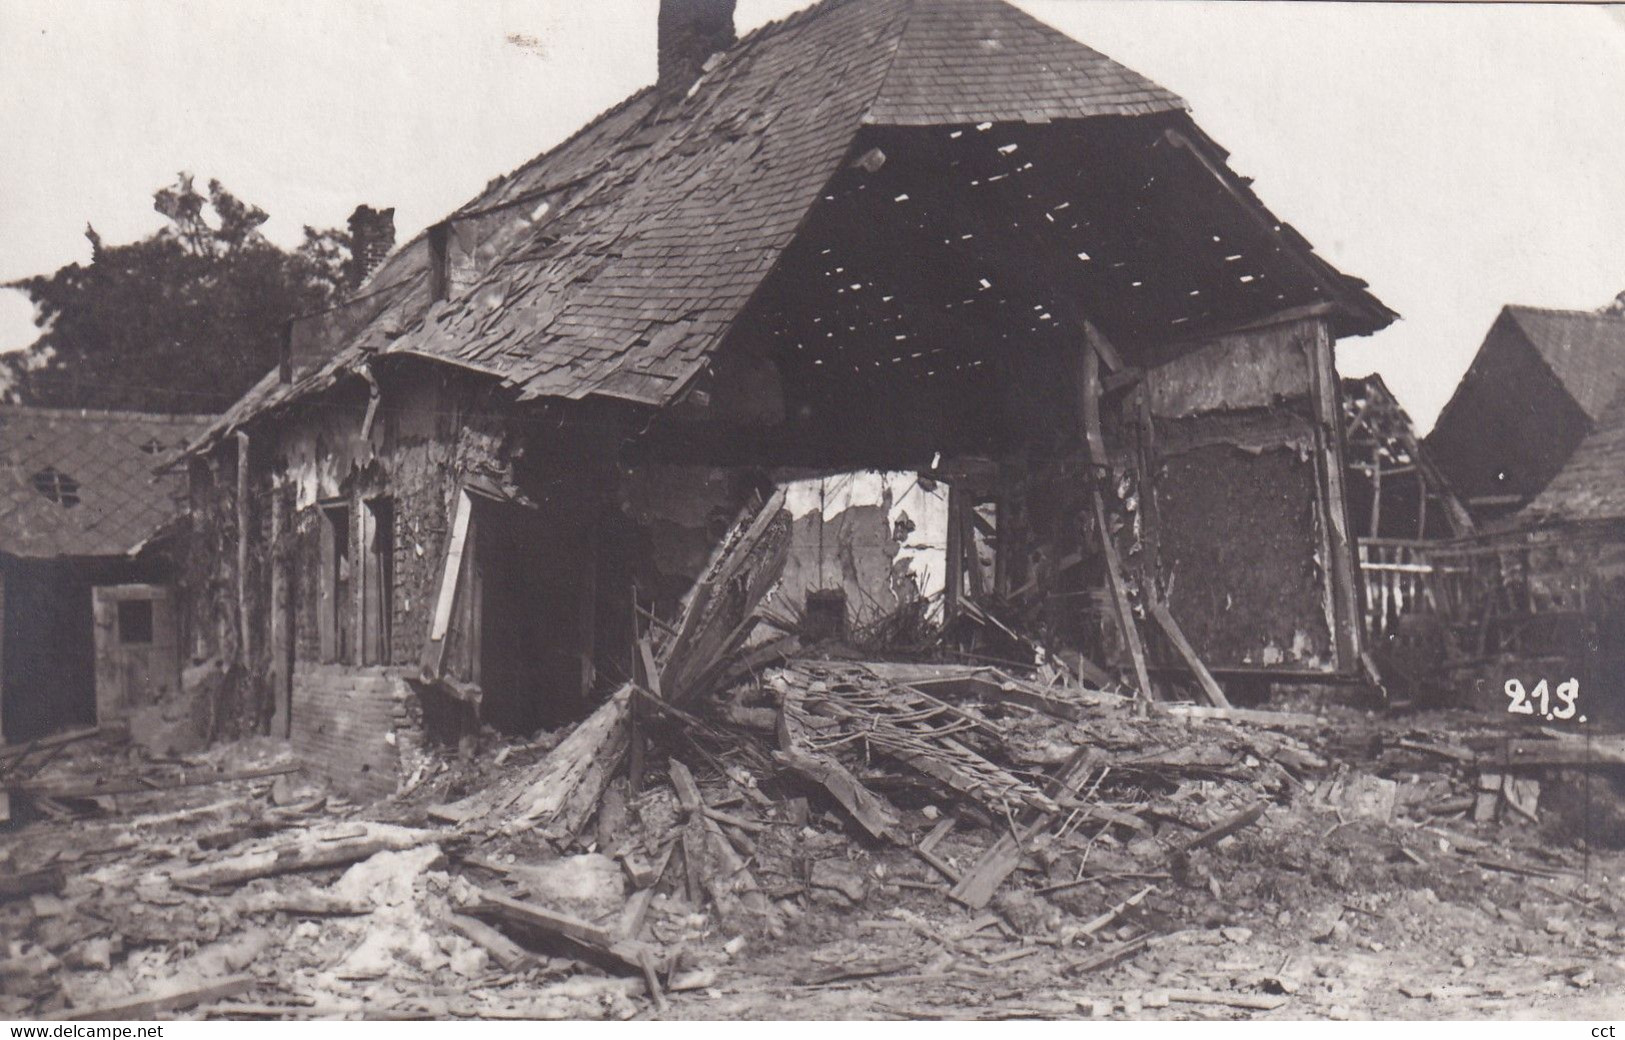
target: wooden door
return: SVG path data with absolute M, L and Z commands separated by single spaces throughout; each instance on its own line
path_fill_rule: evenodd
M 132 714 L 173 694 L 179 687 L 179 662 L 173 597 L 169 588 L 163 586 L 138 584 L 94 587 L 93 592 L 97 724 L 104 727 L 128 723 Z

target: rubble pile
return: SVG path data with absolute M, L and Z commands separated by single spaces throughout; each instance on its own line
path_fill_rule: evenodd
M 101 735 L 7 755 L 15 829 L 0 839 L 0 1013 L 8 1017 L 579 1018 L 783 1016 L 789 998 L 798 1017 L 1351 1016 L 1362 1013 L 1417 1017 L 1581 999 L 1622 982 L 1620 856 L 1552 839 L 1541 770 L 1611 768 L 1616 743 L 1529 731 L 1515 735 L 1453 716 L 1372 716 L 1344 708 L 1305 712 L 1162 703 L 1052 667 L 1015 671 L 944 662 L 861 660 L 837 644 L 811 648 L 759 624 L 787 534 L 773 502 L 731 536 L 675 626 L 644 638 L 641 672 L 574 727 L 465 755 L 450 749 L 424 757 L 393 799 L 359 807 L 309 784 L 274 742 L 222 747 L 188 760 L 143 760 Z M 18 758 L 56 754 L 40 771 L 17 768 Z

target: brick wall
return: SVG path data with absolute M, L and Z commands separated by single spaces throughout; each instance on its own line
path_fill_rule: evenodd
M 402 680 L 403 669 L 299 662 L 294 669 L 291 738 L 295 752 L 304 763 L 341 790 L 357 797 L 376 798 L 394 793 L 399 779 L 399 743 L 411 725 L 410 687 Z

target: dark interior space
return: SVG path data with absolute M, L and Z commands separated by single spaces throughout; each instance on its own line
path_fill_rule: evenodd
M 4 594 L 3 701 L 0 710 L 6 740 L 13 743 L 33 739 L 66 729 L 93 726 L 96 722 L 96 711 L 91 580 L 83 568 L 71 561 L 38 561 L 7 558 L 0 559 L 5 571 Z
M 592 557 L 572 538 L 561 537 L 561 530 L 536 509 L 476 496 L 473 526 L 475 547 L 471 589 L 477 611 L 476 680 L 482 694 L 480 714 L 483 722 L 504 733 L 525 733 L 570 722 L 584 714 L 581 612 L 592 587 L 584 572 Z
M 921 466 L 935 454 L 994 453 L 1044 442 L 1074 428 L 1075 387 L 1054 373 L 1068 370 L 1088 321 L 1097 324 L 1131 366 L 1169 361 L 1218 331 L 1292 307 L 1349 306 L 1333 325 L 1360 329 L 1376 321 L 1351 285 L 1281 248 L 1292 229 L 1270 223 L 1245 187 L 1214 165 L 1213 146 L 1182 118 L 1120 126 L 918 128 L 866 131 L 757 297 L 730 347 L 767 356 L 781 375 L 785 424 L 766 439 L 754 436 L 746 444 L 782 464 Z
M 326 524 L 324 535 L 326 546 L 324 583 L 331 593 L 326 608 L 329 614 L 325 626 L 330 634 L 328 659 L 349 664 L 352 660 L 354 613 L 351 602 L 352 576 L 350 543 L 351 535 L 350 509 L 345 504 L 324 505 L 322 511 Z

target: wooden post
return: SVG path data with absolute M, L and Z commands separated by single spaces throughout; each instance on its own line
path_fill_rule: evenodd
M 1354 541 L 1348 510 L 1344 465 L 1346 453 L 1341 395 L 1335 368 L 1332 342 L 1326 321 L 1319 319 L 1310 322 L 1307 349 L 1312 381 L 1311 393 L 1316 411 L 1316 438 L 1325 474 L 1324 499 L 1329 529 L 1325 543 L 1330 561 L 1330 623 L 1340 671 L 1351 675 L 1358 670 L 1363 647 Z
M 473 510 L 472 501 L 467 491 L 461 491 L 445 556 L 445 562 L 433 612 L 422 664 L 423 673 L 426 678 L 437 679 L 444 675 L 445 654 L 452 614 L 456 598 Z
M 945 576 L 943 624 L 946 629 L 957 617 L 963 580 L 963 525 L 959 522 L 965 493 L 954 484 L 949 484 L 945 560 Z
M 579 696 L 581 705 L 589 705 L 596 678 L 596 649 L 598 597 L 598 563 L 600 547 L 596 525 L 589 525 L 581 558 L 582 568 L 578 607 L 578 653 L 580 661 L 580 677 Z
M 8 742 L 5 732 L 3 704 L 4 700 L 5 680 L 5 664 L 4 659 L 5 627 L 6 579 L 4 562 L 0 560 L 0 746 Z
M 641 793 L 646 765 L 646 738 L 643 722 L 646 713 L 640 698 L 634 697 L 630 706 L 629 727 L 629 788 L 632 795 Z M 644 689 L 659 700 L 663 696 L 660 672 L 650 637 L 646 634 L 639 638 L 637 669 Z
M 1382 475 L 1381 444 L 1374 441 L 1372 449 L 1372 471 L 1371 475 L 1372 495 L 1370 526 L 1370 538 L 1381 538 L 1380 518 L 1381 513 Z
M 291 629 L 289 614 L 291 602 L 287 579 L 288 555 L 280 545 L 287 527 L 287 500 L 284 486 L 279 482 L 273 484 L 271 503 L 270 569 L 270 640 L 271 652 L 270 673 L 273 685 L 273 711 L 270 736 L 287 740 L 291 731 Z
M 236 492 L 236 517 L 237 535 L 236 558 L 236 592 L 238 615 L 239 660 L 246 667 L 250 665 L 251 649 L 251 623 L 248 600 L 249 532 L 250 521 L 249 500 L 249 475 L 250 439 L 247 432 L 238 429 L 236 433 L 237 455 Z
M 1230 703 L 1225 694 L 1186 637 L 1176 620 L 1162 601 L 1154 597 L 1148 597 L 1150 613 L 1162 628 L 1169 641 L 1184 660 L 1196 679 L 1204 694 L 1212 705 L 1219 708 L 1230 708 Z
M 1422 470 L 1420 459 L 1416 472 L 1419 497 L 1417 539 L 1423 541 L 1426 537 L 1427 505 L 1430 492 L 1427 479 Z
M 1119 627 L 1131 657 L 1140 697 L 1147 701 L 1154 698 L 1144 647 L 1137 630 L 1127 590 L 1123 583 L 1121 565 L 1110 529 L 1100 486 L 1099 473 L 1108 463 L 1099 416 L 1099 375 L 1100 357 L 1092 342 L 1098 335 L 1090 325 L 1085 328 L 1090 342 L 1083 351 L 1081 384 L 1084 433 L 1092 470 L 1089 477 L 1094 519 L 1099 531 L 1110 593 Z

